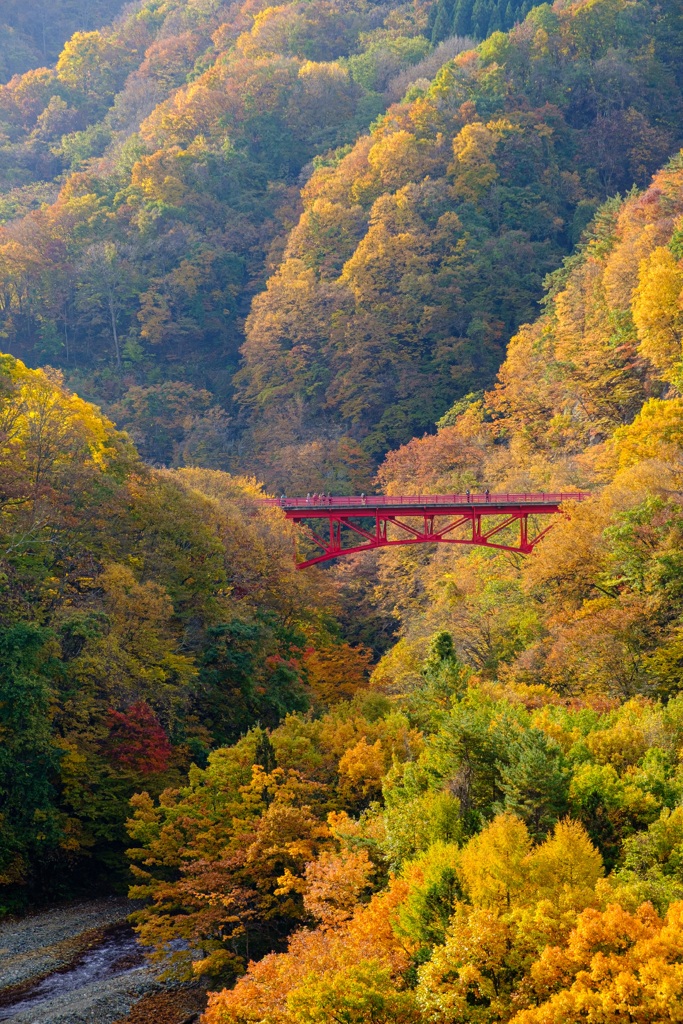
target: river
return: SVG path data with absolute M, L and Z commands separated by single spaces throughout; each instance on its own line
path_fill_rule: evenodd
M 105 935 L 101 944 L 84 952 L 74 964 L 44 978 L 26 990 L 13 996 L 9 992 L 5 998 L 0 994 L 0 1022 L 23 1017 L 30 1011 L 34 1020 L 36 1013 L 43 1017 L 48 1005 L 55 1004 L 58 1011 L 64 1001 L 61 997 L 69 994 L 78 995 L 78 1001 L 83 1001 L 83 997 L 92 994 L 93 987 L 101 988 L 102 983 L 112 978 L 125 976 L 146 969 L 144 953 L 130 927 L 123 925 L 113 928 Z
M 0 921 L 0 1021 L 11 1021 L 19 1024 L 112 1024 L 125 1018 L 133 1004 L 148 993 L 161 990 L 156 973 L 148 964 L 126 918 L 137 906 L 122 897 L 65 904 L 19 918 Z

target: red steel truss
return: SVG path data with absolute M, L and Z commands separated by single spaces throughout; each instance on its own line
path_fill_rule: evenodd
M 389 546 L 435 542 L 478 546 L 528 554 L 554 524 L 530 522 L 528 518 L 562 513 L 562 505 L 567 502 L 585 500 L 590 495 L 580 492 L 568 493 L 482 494 L 407 496 L 308 497 L 301 498 L 263 499 L 260 504 L 282 507 L 287 519 L 299 524 L 306 523 L 308 536 L 322 549 L 323 553 L 296 564 L 300 569 L 344 555 Z M 518 542 L 503 543 L 502 532 L 513 526 L 518 530 Z M 321 524 L 325 526 L 324 535 L 319 532 Z

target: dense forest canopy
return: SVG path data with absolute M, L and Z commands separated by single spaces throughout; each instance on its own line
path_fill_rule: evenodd
M 0 455 L 3 469 L 0 490 L 0 733 L 0 901 L 19 904 L 25 891 L 67 893 L 88 861 L 90 886 L 121 876 L 128 798 L 143 785 L 153 793 L 180 782 L 192 762 L 202 764 L 212 746 L 236 739 L 256 722 L 273 727 L 285 713 L 328 704 L 331 689 L 352 692 L 366 681 L 369 652 L 344 642 L 333 615 L 339 602 L 331 580 L 297 573 L 291 561 L 291 529 L 268 510 L 254 514 L 253 499 L 261 492 L 255 482 L 207 470 L 149 471 L 128 441 L 97 409 L 66 391 L 57 373 L 30 370 L 6 355 L 0 366 Z
M 441 549 L 426 559 L 407 551 L 384 553 L 383 578 L 411 580 L 402 605 L 406 650 L 425 643 L 430 631 L 448 621 L 460 654 L 485 671 L 498 671 L 501 661 L 511 663 L 504 673 L 558 687 L 564 693 L 596 688 L 622 697 L 665 687 L 674 662 L 664 669 L 662 642 L 672 658 L 679 625 L 675 578 L 678 574 L 680 398 L 683 189 L 683 155 L 678 155 L 654 179 L 647 191 L 603 205 L 578 251 L 549 279 L 544 315 L 514 336 L 493 390 L 456 406 L 435 435 L 417 439 L 389 455 L 379 472 L 385 489 L 398 493 L 410 484 L 428 492 L 448 492 L 488 485 L 501 490 L 595 489 L 595 499 L 556 525 L 534 557 L 518 565 L 479 555 L 464 561 Z M 496 598 L 496 633 L 487 633 L 490 612 L 479 617 Z M 537 614 L 527 618 L 530 595 L 538 597 Z M 499 577 L 492 591 L 487 566 Z
M 467 35 L 482 40 L 495 32 L 510 29 L 516 24 L 524 19 L 531 9 L 538 5 L 532 0 L 436 0 L 429 13 L 427 33 L 433 42 L 439 42 L 454 35 Z
M 373 670 L 370 691 L 312 721 L 295 714 L 268 735 L 272 748 L 266 770 L 248 752 L 258 733 L 210 756 L 207 768 L 159 804 L 140 796 L 129 824 L 137 893 L 151 902 L 140 914 L 140 934 L 158 946 L 181 937 L 203 953 L 193 968 L 230 983 L 209 1000 L 209 1024 L 301 1024 L 332 1019 L 422 1022 L 564 1022 L 582 1007 L 654 1023 L 668 1020 L 664 990 L 681 985 L 681 748 L 681 605 L 683 407 L 679 393 L 683 353 L 683 158 L 678 156 L 656 175 L 648 190 L 603 205 L 576 253 L 548 280 L 544 315 L 514 337 L 493 389 L 455 404 L 434 435 L 415 440 L 388 456 L 378 475 L 386 490 L 453 491 L 484 484 L 513 490 L 581 487 L 596 492 L 590 501 L 572 508 L 532 557 L 504 559 L 477 550 L 400 548 L 382 552 L 376 599 L 394 609 L 403 635 Z M 285 908 L 300 919 L 285 951 L 254 959 L 244 975 L 245 934 L 264 942 L 257 920 L 280 922 Z M 278 859 L 261 868 L 263 883 L 256 897 L 251 865 L 264 856 L 264 834 Z M 175 971 L 186 977 L 193 957 L 178 953 Z M 253 786 L 269 795 L 257 808 L 252 801 Z M 291 840 L 292 830 L 305 837 L 305 852 Z M 335 747 L 343 733 L 354 747 Z
M 683 999 L 683 15 L 678 0 L 559 0 L 552 7 L 440 0 L 432 5 L 310 0 L 279 4 L 144 0 L 98 28 L 78 27 L 52 65 L 15 75 L 0 90 L 2 193 L 0 251 L 0 391 L 0 906 L 3 912 L 89 891 L 131 891 L 138 933 L 174 984 L 201 983 L 210 993 L 205 1024 L 599 1024 L 668 1022 Z M 301 490 L 449 493 L 468 489 L 583 490 L 530 557 L 445 545 L 387 549 L 298 574 L 290 557 L 297 535 L 278 508 L 257 505 L 265 485 Z
M 573 246 L 602 198 L 646 183 L 665 155 L 680 146 L 682 66 L 670 33 L 673 9 L 634 4 L 600 3 L 537 8 L 508 37 L 500 33 L 446 65 L 427 89 L 410 103 L 397 105 L 334 167 L 321 167 L 303 189 L 304 215 L 289 238 L 281 265 L 255 300 L 246 325 L 245 364 L 238 376 L 238 396 L 252 411 L 256 455 L 286 441 L 286 466 L 302 459 L 313 437 L 343 431 L 358 439 L 364 452 L 375 458 L 431 426 L 456 398 L 492 383 L 509 337 L 535 310 L 543 278 Z
M 146 0 L 100 31 L 78 32 L 64 46 L 55 67 L 34 69 L 0 88 L 0 171 L 4 185 L 0 213 L 8 221 L 0 239 L 1 328 L 6 348 L 32 365 L 57 364 L 80 391 L 105 403 L 118 422 L 130 428 L 146 458 L 161 465 L 184 460 L 173 444 L 202 450 L 204 466 L 223 468 L 246 464 L 239 445 L 243 425 L 230 397 L 249 303 L 271 261 L 277 262 L 288 229 L 298 216 L 300 175 L 308 176 L 312 159 L 353 141 L 417 76 L 434 74 L 442 62 L 468 44 L 460 39 L 444 43 L 433 53 L 424 34 L 427 11 L 411 4 L 399 8 L 357 0 L 332 5 L 326 0 L 264 8 L 257 5 Z M 168 442 L 156 443 L 158 420 L 166 420 Z M 334 463 L 344 464 L 344 449 Z
M 571 249 L 600 203 L 613 193 L 644 184 L 680 143 L 681 85 L 680 9 L 673 0 L 659 4 L 622 0 L 536 8 L 510 34 L 495 33 L 474 52 L 457 36 L 433 46 L 427 38 L 429 12 L 418 4 L 298 2 L 274 7 L 146 1 L 100 32 L 78 32 L 65 46 L 54 69 L 33 70 L 0 88 L 5 225 L 0 235 L 1 327 L 7 349 L 31 365 L 56 364 L 76 390 L 103 403 L 116 422 L 130 430 L 145 458 L 159 465 L 203 464 L 208 468 L 254 471 L 277 487 L 295 487 L 301 460 L 316 465 L 310 486 L 362 490 L 385 451 L 430 428 L 455 399 L 492 382 L 510 336 L 535 310 L 544 278 Z

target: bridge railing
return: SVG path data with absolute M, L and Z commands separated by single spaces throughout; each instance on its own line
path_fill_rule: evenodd
M 386 495 L 334 496 L 323 496 L 272 498 L 258 499 L 259 504 L 293 510 L 327 508 L 335 508 L 347 510 L 351 508 L 374 510 L 389 507 L 435 507 L 441 505 L 450 507 L 457 506 L 471 507 L 473 505 L 556 505 L 569 501 L 582 501 L 591 496 L 585 492 L 557 492 L 485 493 L 396 496 Z

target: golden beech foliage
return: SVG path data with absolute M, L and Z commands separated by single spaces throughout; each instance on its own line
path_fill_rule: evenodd
M 679 453 L 683 448 L 683 398 L 672 397 L 665 401 L 652 398 L 647 401 L 632 422 L 617 429 L 611 440 L 620 468 L 625 468 L 650 459 L 662 462 L 675 462 Z
M 192 768 L 188 786 L 163 792 L 157 804 L 146 794 L 137 794 L 128 828 L 133 843 L 129 855 L 137 883 L 132 891 L 150 901 L 137 915 L 140 936 L 157 947 L 161 959 L 170 954 L 170 963 L 177 976 L 197 974 L 237 977 L 250 957 L 267 954 L 278 939 L 308 920 L 320 920 L 322 928 L 333 929 L 343 926 L 370 895 L 381 868 L 382 819 L 368 810 L 369 797 L 379 795 L 379 782 L 394 755 L 398 763 L 416 755 L 421 737 L 382 697 L 360 691 L 350 703 L 342 702 L 321 717 L 291 715 L 267 734 L 259 728 L 251 730 L 233 746 L 212 751 L 206 769 Z M 346 779 L 339 770 L 346 753 L 360 749 L 380 757 L 352 756 L 353 779 Z M 179 938 L 188 941 L 188 949 L 173 949 L 172 941 Z M 175 900 L 186 909 L 180 917 L 171 910 Z M 361 814 L 360 820 L 351 819 L 348 810 Z
M 524 823 L 508 813 L 498 817 L 464 847 L 458 860 L 458 870 L 471 903 L 457 903 L 442 945 L 436 947 L 430 961 L 418 970 L 417 1000 L 425 1020 L 439 1022 L 509 1020 L 517 1000 L 526 998 L 529 971 L 533 972 L 535 959 L 551 940 L 569 933 L 581 909 L 596 902 L 595 886 L 603 871 L 602 860 L 579 823 L 569 820 L 558 823 L 551 838 L 534 848 Z
M 517 899 L 526 882 L 526 874 L 523 867 L 532 847 L 532 841 L 523 822 L 514 815 L 508 814 L 499 817 L 468 844 L 460 857 L 460 872 L 471 900 L 477 906 L 509 909 Z
M 643 732 L 637 725 L 621 719 L 618 724 L 609 729 L 599 730 L 589 735 L 586 739 L 586 745 L 598 763 L 611 764 L 618 768 L 622 768 L 637 764 L 641 759 L 647 748 L 647 741 Z
M 352 995 L 351 989 L 360 987 L 358 1016 L 347 1018 L 355 1021 L 378 1020 L 389 1024 L 393 1012 L 405 1013 L 392 980 L 397 981 L 408 965 L 410 950 L 396 939 L 391 923 L 396 908 L 405 894 L 405 885 L 395 881 L 387 891 L 372 898 L 366 907 L 357 907 L 352 917 L 334 927 L 296 933 L 290 940 L 286 954 L 272 954 L 251 965 L 246 975 L 239 979 L 234 989 L 212 994 L 205 1017 L 206 1024 L 243 1024 L 267 1021 L 271 1024 L 303 1024 L 308 1020 L 336 1019 L 346 999 Z M 383 991 L 379 993 L 386 1002 L 381 1016 L 372 1017 L 373 991 L 378 983 Z M 311 1008 L 309 1000 L 319 1003 L 315 1009 Z M 324 986 L 328 991 L 316 991 L 318 986 Z M 362 994 L 367 989 L 370 994 L 369 999 Z M 326 1005 L 327 1019 L 322 1009 Z
M 369 878 L 368 860 L 363 855 L 322 853 L 306 872 L 306 899 L 323 925 L 314 931 L 303 930 L 290 939 L 288 952 L 254 962 L 233 989 L 210 996 L 206 1024 L 237 1024 L 242 1022 L 296 1024 L 313 1021 L 486 1021 L 507 1020 L 515 1011 L 514 987 L 527 977 L 542 949 L 560 936 L 569 936 L 583 908 L 596 902 L 595 886 L 602 874 L 602 860 L 578 822 L 560 821 L 550 838 L 534 848 L 523 822 L 511 815 L 501 815 L 463 848 L 439 844 L 389 881 L 388 888 L 365 904 L 353 907 Z M 416 949 L 415 938 L 427 908 L 435 905 L 436 892 L 455 867 L 472 902 L 458 901 L 452 911 L 443 945 L 437 944 L 428 963 L 419 968 L 416 989 L 406 989 L 402 975 Z
M 516 957 L 514 926 L 500 917 L 495 911 L 480 908 L 469 913 L 462 907 L 454 916 L 444 945 L 436 949 L 431 961 L 420 970 L 420 985 L 418 991 L 418 1002 L 426 1020 L 444 1022 L 467 1021 L 494 1021 L 506 1018 L 505 1008 L 510 998 L 510 984 L 516 973 L 514 961 Z
M 328 647 L 311 647 L 305 652 L 304 663 L 307 675 L 307 681 L 315 700 L 326 708 L 341 699 L 350 699 L 357 692 L 367 687 L 372 658 L 372 653 L 366 649 L 352 646 L 346 642 Z
M 680 778 L 680 641 L 681 459 L 681 233 L 683 162 L 676 157 L 645 192 L 604 206 L 579 252 L 551 281 L 545 314 L 514 337 L 492 393 L 469 395 L 442 419 L 437 434 L 413 440 L 387 457 L 378 475 L 385 490 L 399 494 L 417 481 L 420 490 L 444 492 L 488 486 L 493 490 L 592 489 L 590 500 L 570 504 L 530 559 L 505 564 L 477 551 L 383 552 L 380 585 L 402 622 L 402 638 L 374 670 L 373 681 L 409 705 L 428 727 L 418 765 L 384 777 L 386 843 L 395 845 L 416 831 L 411 813 L 425 813 L 427 780 L 437 771 L 446 791 L 457 794 L 462 823 L 479 787 L 503 794 L 481 798 L 493 818 L 460 847 L 440 837 L 405 854 L 401 878 L 407 889 L 393 923 L 396 933 L 421 945 L 411 977 L 418 1019 L 431 1024 L 480 1024 L 514 1020 L 516 1024 L 681 1020 L 682 969 L 679 806 Z M 485 176 L 498 140 L 474 121 L 460 136 L 452 172 L 468 189 L 468 160 Z M 436 675 L 425 653 L 437 630 L 449 631 L 451 657 L 478 670 L 464 693 L 449 689 L 446 662 Z M 537 738 L 521 749 L 514 725 L 486 717 L 476 726 L 476 710 L 485 699 L 504 700 L 512 719 L 525 707 Z M 533 831 L 542 778 L 565 794 L 542 832 Z M 506 765 L 495 780 L 475 767 L 499 727 Z M 370 777 L 370 736 L 359 751 L 348 747 L 348 762 L 364 756 Z
M 642 371 L 634 357 L 632 345 L 639 345 L 641 353 L 650 359 L 655 375 L 680 358 L 680 338 L 674 343 L 676 302 L 682 286 L 674 298 L 677 261 L 670 249 L 656 246 L 663 233 L 671 237 L 670 201 L 679 193 L 677 187 L 681 172 L 675 160 L 670 168 L 664 169 L 646 194 L 604 211 L 596 227 L 594 239 L 587 243 L 585 258 L 561 280 L 561 285 L 554 294 L 549 316 L 537 326 L 542 328 L 546 350 L 526 352 L 533 366 L 540 355 L 547 361 L 544 384 L 536 378 L 512 378 L 503 367 L 500 384 L 495 391 L 495 405 L 514 415 L 517 394 L 545 392 L 551 400 L 545 415 L 527 417 L 528 425 L 567 415 L 572 395 L 581 402 L 565 424 L 566 438 L 558 437 L 558 450 L 571 444 L 572 433 L 583 424 L 594 433 L 601 428 L 609 433 L 633 416 L 644 397 L 638 378 Z M 633 257 L 634 235 L 640 244 L 638 277 L 633 278 Z M 625 321 L 621 335 L 614 337 L 608 325 L 619 315 Z M 618 271 L 627 278 L 628 286 L 617 290 L 614 283 Z M 665 367 L 658 362 L 656 337 L 666 353 Z M 635 323 L 637 337 L 628 326 L 629 313 Z M 570 376 L 562 372 L 562 363 L 572 370 Z M 557 370 L 551 372 L 556 359 Z M 652 348 L 647 351 L 648 337 Z
M 0 882 L 6 886 L 44 875 L 44 850 L 75 873 L 87 854 L 105 873 L 127 822 L 138 934 L 173 977 L 213 979 L 206 1024 L 543 1024 L 683 1021 L 683 586 L 683 157 L 652 173 L 680 142 L 682 28 L 676 0 L 588 0 L 539 6 L 508 34 L 495 31 L 476 49 L 453 48 L 434 80 L 428 33 L 461 16 L 463 4 L 369 6 L 355 0 L 233 5 L 146 0 L 110 30 L 75 33 L 52 71 L 41 68 L 0 87 L 3 147 L 18 157 L 18 187 L 0 197 L 0 334 L 35 362 L 53 359 L 101 390 L 143 457 L 104 415 L 69 392 L 59 374 L 0 357 L 0 733 Z M 591 490 L 587 500 L 567 503 L 530 557 L 462 546 L 382 551 L 377 575 L 361 581 L 370 614 L 345 635 L 333 615 L 351 604 L 340 573 L 295 571 L 290 554 L 297 532 L 277 508 L 254 508 L 263 486 L 207 466 L 244 465 L 291 490 L 371 491 L 377 461 L 393 446 L 374 481 L 388 493 Z M 384 624 L 398 619 L 397 642 L 369 672 L 393 632 L 375 637 L 374 611 Z M 549 525 L 539 512 L 528 523 L 531 537 Z M 50 166 L 61 183 L 56 201 L 48 195 Z M 546 273 L 546 302 L 535 316 Z
M 114 91 L 113 87 L 117 77 L 120 73 L 120 66 L 128 56 L 123 48 L 117 45 L 98 31 L 77 32 L 66 42 L 56 66 L 57 76 L 59 80 L 83 93 L 87 99 L 91 94 L 109 90 Z
M 670 374 L 672 367 L 681 360 L 683 339 L 683 269 L 669 248 L 658 247 L 640 263 L 639 280 L 633 303 L 633 316 L 640 343 L 640 351 L 664 377 Z
M 367 888 L 375 869 L 365 850 L 343 851 L 338 855 L 325 851 L 317 859 L 306 866 L 304 877 L 305 886 L 304 895 L 304 908 L 325 927 L 334 926 L 351 917 L 360 896 Z
M 158 893 L 160 907 L 180 891 L 194 910 L 184 923 L 211 934 L 202 952 L 211 964 L 240 961 L 211 945 L 214 927 L 225 918 L 226 935 L 262 912 L 298 922 L 306 915 L 300 896 L 276 895 L 277 879 L 289 869 L 298 876 L 330 838 L 325 795 L 345 752 L 366 735 L 383 753 L 368 782 L 374 794 L 387 761 L 418 749 L 419 735 L 401 714 L 375 702 L 376 716 L 368 722 L 360 704 L 347 703 L 335 718 L 287 721 L 287 713 L 337 703 L 342 696 L 367 696 L 368 650 L 342 642 L 333 620 L 338 590 L 331 575 L 298 573 L 291 557 L 292 531 L 277 508 L 255 508 L 263 488 L 254 480 L 205 469 L 153 470 L 142 462 L 128 438 L 92 405 L 70 393 L 57 371 L 32 370 L 8 355 L 0 357 L 0 606 L 0 677 L 3 748 L 12 751 L 0 771 L 12 774 L 16 803 L 0 820 L 0 877 L 20 887 L 30 884 L 33 858 L 49 847 L 66 879 L 76 877 L 86 856 L 94 873 L 123 871 L 122 841 L 129 800 L 136 793 L 134 828 L 142 850 L 141 887 L 153 886 L 155 869 L 194 867 L 179 878 L 164 877 Z M 205 764 L 210 751 L 240 740 L 259 721 L 272 730 L 282 718 L 286 724 L 275 741 L 280 764 L 264 738 L 263 765 L 254 750 L 234 771 L 229 837 L 207 825 L 214 813 L 193 789 L 179 796 L 192 763 Z M 25 701 L 35 712 L 30 730 L 36 749 L 23 776 L 12 767 L 24 748 L 13 710 L 22 685 L 38 695 Z M 341 806 L 361 809 L 367 798 L 363 780 L 354 774 Z M 161 945 L 174 936 L 172 921 L 161 911 L 148 930 Z M 206 829 L 184 858 L 174 844 L 191 835 L 193 813 Z M 227 876 L 235 883 L 220 899 L 216 895 Z M 229 782 L 212 777 L 211 794 Z M 261 764 L 262 774 L 252 778 L 252 765 Z
M 10 467 L 19 456 L 34 483 L 34 494 L 39 494 L 51 475 L 65 469 L 74 458 L 83 458 L 102 468 L 106 467 L 109 455 L 115 459 L 121 455 L 122 440 L 111 423 L 96 408 L 65 389 L 62 376 L 54 371 L 28 370 L 20 361 L 0 356 L 4 388 L 2 397 L 11 400 L 3 402 L 1 427 L 3 465 Z
M 560 908 L 565 904 L 570 908 L 588 897 L 592 899 L 592 892 L 603 871 L 602 859 L 590 841 L 582 825 L 570 818 L 556 825 L 552 836 L 539 846 L 534 847 L 524 822 L 513 814 L 506 813 L 498 816 L 465 846 L 459 858 L 458 871 L 469 899 L 475 906 L 502 911 L 547 899 Z
M 380 738 L 370 745 L 364 735 L 356 745 L 345 751 L 339 762 L 339 771 L 342 781 L 342 786 L 347 785 L 352 792 L 358 792 L 362 795 L 378 794 L 381 788 L 381 782 L 386 766 L 386 756 Z
M 567 819 L 557 824 L 551 837 L 533 851 L 530 868 L 530 883 L 537 897 L 550 900 L 560 906 L 577 907 L 585 900 L 590 902 L 595 885 L 603 873 L 603 865 L 601 856 L 589 839 L 584 827 L 578 822 Z
M 677 558 L 683 436 L 679 422 L 681 223 L 683 212 L 683 161 L 675 156 L 643 193 L 610 201 L 600 210 L 577 254 L 551 277 L 544 315 L 513 336 L 494 388 L 486 394 L 474 393 L 455 403 L 434 435 L 417 438 L 387 456 L 377 476 L 388 493 L 426 492 L 511 491 L 592 490 L 592 498 L 580 504 L 569 503 L 532 555 L 517 564 L 491 561 L 485 553 L 444 545 L 431 552 L 396 549 L 380 553 L 380 595 L 402 622 L 402 639 L 375 670 L 374 677 L 389 694 L 415 682 L 414 653 L 423 651 L 426 638 L 442 627 L 451 631 L 460 657 L 487 678 L 504 678 L 508 683 L 548 687 L 563 697 L 587 692 L 625 699 L 654 685 L 666 691 L 673 664 L 678 605 L 662 574 Z M 665 635 L 672 637 L 666 656 L 653 654 Z M 655 341 L 666 354 L 665 367 L 654 351 Z M 539 518 L 532 527 L 542 530 L 550 521 Z
M 453 152 L 455 160 L 451 168 L 455 181 L 455 187 L 458 192 L 467 197 L 476 200 L 486 193 L 498 178 L 498 171 L 491 159 L 495 153 L 498 144 L 506 127 L 512 131 L 512 124 L 503 122 L 486 125 L 480 122 L 473 122 L 464 126 L 453 141 Z
M 378 477 L 385 493 L 442 493 L 461 492 L 483 476 L 486 460 L 493 443 L 493 433 L 490 426 L 483 421 L 483 403 L 479 401 L 472 404 L 453 426 L 444 426 L 437 435 L 415 440 L 388 455 L 379 470 Z
M 532 993 L 538 1005 L 519 1012 L 511 1019 L 517 1024 L 558 1024 L 577 1019 L 603 1024 L 619 1024 L 624 1020 L 647 1024 L 683 1020 L 683 903 L 673 903 L 662 920 L 650 904 L 645 904 L 632 914 L 614 904 L 602 911 L 587 909 L 580 917 L 564 946 L 550 945 L 541 955 L 531 970 Z
M 676 147 L 659 121 L 654 131 L 641 104 L 604 119 L 585 111 L 576 121 L 576 67 L 601 61 L 612 37 L 620 39 L 620 67 L 632 82 L 638 74 L 627 55 L 637 36 L 621 35 L 620 18 L 633 16 L 634 8 L 601 0 L 553 9 L 547 16 L 534 12 L 508 35 L 497 32 L 475 49 L 466 49 L 444 64 L 431 85 L 418 79 L 403 103 L 396 104 L 351 149 L 321 163 L 303 189 L 303 213 L 290 234 L 283 257 L 248 316 L 238 388 L 240 399 L 252 412 L 253 429 L 261 444 L 284 423 L 283 447 L 305 437 L 307 424 L 327 434 L 330 417 L 360 439 L 368 452 L 380 455 L 402 443 L 420 450 L 410 438 L 428 432 L 454 398 L 492 382 L 505 342 L 534 313 L 527 289 L 534 276 L 559 262 L 570 235 L 581 233 L 583 217 L 608 196 L 650 180 L 645 170 L 651 146 L 659 153 L 658 167 Z M 543 366 L 538 326 L 522 327 L 519 360 L 504 381 L 531 410 L 556 405 L 551 421 L 525 422 L 551 447 L 573 439 L 579 451 L 587 434 L 573 419 L 591 418 L 607 430 L 629 416 L 643 395 L 636 330 L 625 318 L 611 321 L 599 268 L 593 265 L 574 275 L 574 297 L 589 311 L 591 345 L 580 344 L 582 315 L 569 295 L 554 296 L 565 328 L 549 347 L 551 371 L 533 399 L 528 385 L 530 366 Z M 665 241 L 666 228 L 659 222 L 646 245 L 626 227 L 630 272 L 610 267 L 609 296 L 622 298 L 640 262 Z M 454 17 L 457 26 L 469 5 L 441 3 L 431 10 L 435 25 Z M 671 224 L 681 207 L 667 195 L 656 211 Z M 568 138 L 578 130 L 574 159 L 566 161 Z M 442 439 L 433 444 L 435 468 L 447 445 Z M 361 82 L 355 57 L 349 58 L 351 77 Z M 576 385 L 574 396 L 562 393 L 569 377 Z

